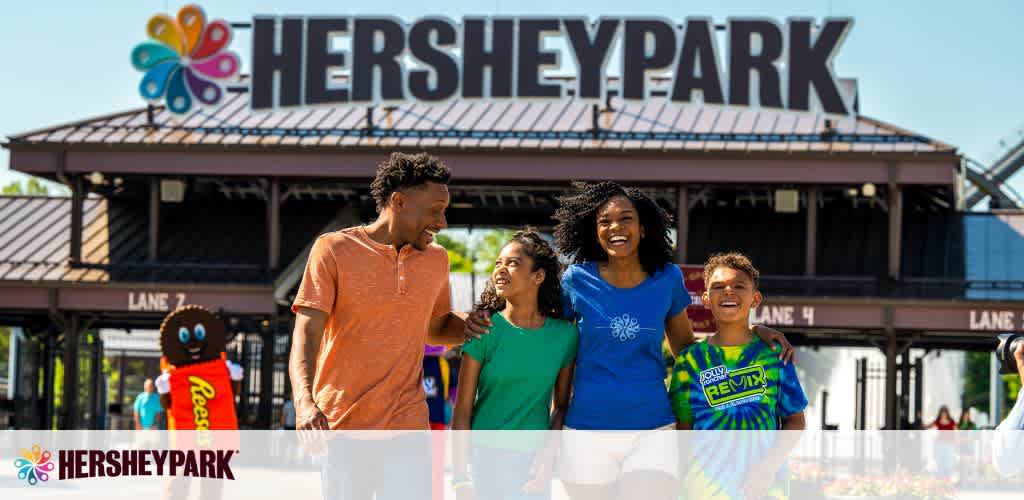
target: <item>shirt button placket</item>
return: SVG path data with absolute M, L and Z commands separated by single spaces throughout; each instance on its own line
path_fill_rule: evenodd
M 404 258 L 401 256 L 399 256 L 397 269 L 399 293 L 404 295 L 406 292 L 406 278 L 404 270 Z

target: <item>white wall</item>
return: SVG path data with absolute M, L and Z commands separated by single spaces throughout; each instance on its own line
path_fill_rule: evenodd
M 856 414 L 856 360 L 867 357 L 870 366 L 884 367 L 885 357 L 878 348 L 830 348 L 822 347 L 816 351 L 806 348 L 798 349 L 798 369 L 804 389 L 811 403 L 807 412 L 808 428 L 815 429 L 820 428 L 821 410 L 820 394 L 822 390 L 828 390 L 829 396 L 827 415 L 829 424 L 837 424 L 841 430 L 854 430 Z M 947 405 L 955 419 L 959 417 L 961 396 L 964 385 L 965 354 L 959 351 L 945 350 L 940 355 L 934 350 L 925 357 L 923 371 L 923 416 L 925 421 L 930 421 L 937 413 L 940 406 Z M 884 382 L 877 381 L 870 384 L 866 411 L 869 429 L 878 429 L 884 422 Z M 914 360 L 925 354 L 924 350 L 912 349 L 911 353 Z

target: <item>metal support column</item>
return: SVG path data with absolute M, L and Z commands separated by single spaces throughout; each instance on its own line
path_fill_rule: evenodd
M 53 426 L 53 419 L 55 407 L 54 394 L 55 355 L 56 345 L 56 332 L 52 331 L 48 331 L 45 335 L 44 343 L 43 366 L 43 388 L 41 397 L 40 430 L 50 430 Z
M 91 350 L 92 359 L 91 374 L 93 386 L 91 391 L 92 395 L 91 401 L 92 405 L 92 420 L 90 428 L 97 430 L 105 430 L 106 426 L 107 406 L 106 381 L 103 375 L 103 342 L 98 330 L 93 330 Z
M 805 254 L 805 276 L 812 277 L 816 274 L 816 246 L 818 223 L 818 206 L 819 192 L 817 187 L 810 187 L 807 192 L 807 206 L 806 229 Z
M 258 428 L 265 429 L 271 429 L 274 393 L 273 389 L 274 361 L 276 344 L 275 340 L 278 322 L 276 316 L 270 320 L 263 320 L 261 333 L 262 345 L 260 364 L 260 394 L 258 410 Z
M 898 421 L 902 427 L 905 422 L 909 424 L 915 420 L 910 413 L 911 371 L 911 356 L 909 350 L 905 350 L 900 356 L 900 362 L 899 366 L 900 376 L 900 383 L 899 412 Z
M 888 275 L 891 279 L 896 280 L 900 279 L 901 273 L 901 250 L 903 199 L 900 186 L 893 182 L 889 184 L 888 208 L 889 206 L 888 243 Z
M 126 351 L 122 350 L 118 361 L 119 367 L 119 377 L 117 393 L 117 399 L 116 399 L 121 415 L 125 415 L 125 409 L 124 396 L 126 372 L 126 358 L 125 360 Z
M 63 336 L 63 353 L 62 357 L 64 373 L 62 402 L 61 407 L 59 429 L 64 430 L 73 430 L 79 428 L 79 418 L 81 413 L 79 409 L 79 365 L 78 361 L 79 347 L 79 333 L 80 322 L 78 313 L 71 313 L 69 322 Z
M 147 256 L 147 260 L 152 263 L 158 260 L 159 223 L 160 217 L 160 181 L 157 177 L 150 180 L 149 199 L 149 218 Z
M 887 332 L 887 338 L 885 346 L 886 363 L 885 384 L 885 428 L 888 430 L 894 430 L 898 428 L 897 413 L 898 400 L 897 389 L 897 367 L 898 345 L 894 332 Z
M 84 202 L 85 196 L 84 185 L 80 176 L 76 176 L 72 178 L 71 187 L 71 208 L 70 247 L 69 251 L 71 264 L 76 265 L 82 262 L 82 243 Z
M 990 393 L 989 397 L 990 405 L 989 423 L 993 426 L 1002 421 L 1004 414 L 1005 384 L 999 371 L 1000 363 L 994 351 L 990 357 Z
M 272 270 L 279 268 L 281 239 L 280 232 L 280 187 L 279 182 L 276 178 L 270 181 L 267 211 L 268 243 L 268 268 Z
M 912 367 L 914 378 L 914 385 L 913 389 L 914 395 L 914 407 L 915 415 L 923 412 L 923 390 L 924 386 L 923 373 L 923 359 L 919 358 L 914 362 Z
M 868 381 L 867 358 L 860 358 L 856 360 L 855 413 L 855 430 L 866 430 L 866 425 L 867 387 Z
M 685 264 L 688 258 L 687 251 L 690 216 L 689 211 L 689 195 L 686 185 L 682 184 L 676 186 L 676 260 L 677 264 Z

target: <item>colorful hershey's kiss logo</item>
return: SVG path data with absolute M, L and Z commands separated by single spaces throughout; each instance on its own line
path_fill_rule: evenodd
M 151 101 L 165 100 L 168 110 L 176 114 L 188 113 L 196 102 L 202 105 L 211 106 L 221 102 L 224 92 L 220 82 L 235 79 L 240 68 L 240 58 L 227 49 L 232 37 L 230 25 L 221 19 L 207 23 L 204 11 L 196 5 L 187 5 L 178 12 L 176 19 L 164 14 L 154 15 L 147 24 L 147 30 L 150 40 L 139 44 L 131 51 L 131 62 L 136 69 L 145 73 L 139 87 L 142 97 Z
M 40 481 L 48 481 L 49 477 L 48 473 L 53 471 L 55 466 L 51 459 L 51 455 L 50 451 L 41 449 L 40 445 L 34 445 L 31 450 L 22 448 L 14 463 L 15 467 L 18 471 L 18 478 L 25 481 L 30 485 L 34 486 Z

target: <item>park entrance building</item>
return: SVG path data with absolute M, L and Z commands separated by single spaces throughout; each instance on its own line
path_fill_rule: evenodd
M 0 198 L 0 323 L 22 327 L 15 416 L 19 428 L 51 427 L 58 416 L 61 428 L 101 427 L 105 411 L 101 338 L 88 333 L 98 328 L 155 329 L 168 311 L 186 302 L 204 305 L 226 317 L 248 375 L 240 399 L 244 426 L 269 427 L 283 399 L 291 317 L 288 308 L 314 237 L 324 232 L 372 220 L 375 209 L 367 187 L 377 164 L 393 151 L 425 151 L 441 157 L 454 172 L 449 225 L 480 228 L 532 225 L 550 229 L 557 195 L 573 180 L 613 180 L 645 189 L 676 218 L 679 263 L 701 263 L 711 251 L 740 250 L 750 255 L 761 269 L 767 302 L 757 313 L 760 322 L 783 329 L 796 344 L 876 346 L 886 352 L 886 425 L 890 428 L 913 411 L 899 380 L 909 380 L 909 346 L 989 349 L 995 332 L 1020 331 L 1024 305 L 988 293 L 1021 284 L 1000 279 L 966 279 L 965 223 L 972 216 L 961 213 L 961 159 L 954 147 L 858 114 L 839 119 L 777 111 L 676 105 L 659 89 L 644 103 L 627 103 L 614 96 L 599 106 L 575 101 L 451 101 L 447 103 L 251 112 L 246 92 L 233 92 L 220 106 L 179 117 L 153 105 L 8 137 L 11 169 L 61 182 L 72 190 L 70 198 Z M 59 410 L 55 404 L 54 377 L 58 358 L 65 373 Z M 993 230 L 1019 230 L 1019 218 L 995 219 Z

